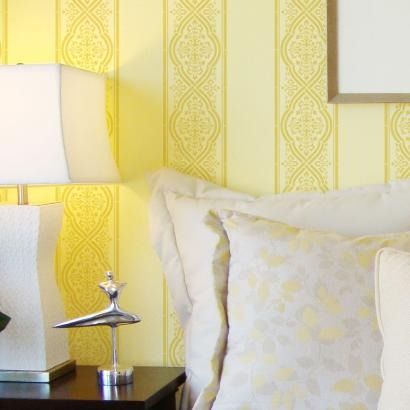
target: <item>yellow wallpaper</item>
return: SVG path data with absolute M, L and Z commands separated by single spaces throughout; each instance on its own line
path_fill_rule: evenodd
M 386 141 L 386 180 L 393 179 L 406 179 L 410 178 L 410 165 L 409 161 L 410 155 L 410 106 L 407 104 L 402 104 L 392 105 L 386 104 L 385 109 Z
M 311 1 L 288 1 L 277 2 L 276 23 L 276 62 L 277 66 L 276 77 L 276 110 L 275 121 L 277 125 L 276 134 L 277 153 L 276 162 L 276 190 L 282 192 L 324 190 L 337 187 L 337 106 L 326 105 L 326 2 L 321 0 Z
M 165 165 L 195 176 L 223 184 L 226 180 L 225 160 L 226 128 L 225 106 L 226 102 L 225 89 L 226 72 L 225 49 L 226 30 L 225 17 L 225 1 L 187 1 L 172 0 L 164 2 L 164 64 L 164 161 Z M 164 332 L 164 362 L 171 364 L 183 363 L 183 335 L 174 312 L 169 304 L 169 296 L 164 288 L 165 315 Z
M 225 117 L 225 37 L 225 1 L 175 1 L 164 1 L 164 13 L 167 17 L 164 22 L 164 144 L 165 163 L 183 172 L 221 183 L 225 181 L 224 155 L 226 138 Z
M 0 0 L 0 56 L 2 63 L 61 62 L 107 74 L 107 119 L 113 151 L 125 181 L 118 187 L 55 187 L 30 189 L 31 201 L 42 202 L 61 200 L 65 205 L 65 219 L 56 257 L 57 277 L 69 318 L 98 309 L 106 303 L 96 287 L 105 269 L 113 268 L 128 285 L 123 296 L 123 305 L 144 317 L 140 325 L 121 328 L 119 345 L 122 358 L 133 363 L 178 365 L 184 362 L 182 336 L 157 259 L 148 241 L 147 190 L 143 177 L 145 172 L 164 165 L 232 187 L 254 193 L 305 190 L 325 190 L 410 176 L 410 108 L 405 104 L 329 106 L 326 101 L 326 0 L 260 0 L 253 2 L 242 0 Z M 109 358 L 109 334 L 100 329 L 80 329 L 70 333 L 70 353 L 81 363 L 100 363 Z M 0 189 L 0 201 L 9 203 L 15 200 L 14 190 Z
M 57 259 L 57 269 L 60 287 L 63 291 L 67 315 L 72 318 L 88 312 L 95 311 L 106 304 L 105 296 L 100 292 L 95 292 L 95 284 L 99 282 L 102 272 L 108 268 L 118 271 L 117 231 L 118 227 L 118 188 L 111 187 L 69 187 L 59 190 L 58 199 L 65 203 L 65 217 Z M 107 90 L 107 124 L 115 157 L 118 159 L 118 47 L 117 42 L 118 16 L 117 9 L 118 3 L 114 1 L 58 0 L 56 4 L 56 61 L 93 71 L 108 73 Z M 70 332 L 70 354 L 85 362 L 102 362 L 110 360 L 110 339 L 106 328 L 90 328 L 83 331 L 74 330 Z

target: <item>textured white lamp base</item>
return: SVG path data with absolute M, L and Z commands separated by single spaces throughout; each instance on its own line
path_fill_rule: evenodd
M 53 325 L 63 320 L 65 316 L 61 297 L 57 288 L 54 267 L 54 257 L 58 235 L 61 229 L 63 210 L 63 204 L 11 206 L 5 205 L 0 206 L 0 310 L 11 317 L 11 321 L 5 330 L 0 333 L 0 370 L 19 370 L 44 371 L 69 360 L 67 331 L 52 329 Z

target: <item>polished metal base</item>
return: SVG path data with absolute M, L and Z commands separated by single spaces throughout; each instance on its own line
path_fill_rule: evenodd
M 100 385 L 110 386 L 117 385 L 122 385 L 129 384 L 133 382 L 133 367 L 125 367 L 117 365 L 118 366 L 101 366 L 97 368 L 98 381 Z
M 54 367 L 44 371 L 16 370 L 0 370 L 0 382 L 18 382 L 41 383 L 48 383 L 55 379 L 75 370 L 76 362 L 73 360 L 69 360 Z

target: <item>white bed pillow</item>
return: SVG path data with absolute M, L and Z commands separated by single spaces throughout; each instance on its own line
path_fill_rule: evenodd
M 382 358 L 382 369 L 383 383 L 378 410 L 410 410 L 410 253 L 392 249 L 383 249 L 378 254 L 375 272 L 377 316 L 384 343 Z
M 182 326 L 185 327 L 192 309 L 192 303 L 188 295 L 186 284 L 187 275 L 184 271 L 182 259 L 176 244 L 173 221 L 165 203 L 164 192 L 171 191 L 179 195 L 195 198 L 215 201 L 210 208 L 220 208 L 219 199 L 232 201 L 227 208 L 238 209 L 249 213 L 283 221 L 297 226 L 334 231 L 346 234 L 360 235 L 361 234 L 394 232 L 410 229 L 410 208 L 401 205 L 410 201 L 410 181 L 403 181 L 382 185 L 371 185 L 339 191 L 332 191 L 324 193 L 288 193 L 276 195 L 270 194 L 258 198 L 257 202 L 253 204 L 256 198 L 245 193 L 233 191 L 212 183 L 183 174 L 171 169 L 164 168 L 146 176 L 151 193 L 150 208 L 150 227 L 152 243 L 161 260 L 175 309 Z
M 327 230 L 349 235 L 365 235 L 410 230 L 410 208 L 401 205 L 410 202 L 410 182 L 399 182 L 391 184 L 369 186 L 325 193 L 290 193 L 278 195 L 268 195 L 258 198 L 228 190 L 219 186 L 164 168 L 148 178 L 152 193 L 150 209 L 151 233 L 153 243 L 162 262 L 176 311 L 185 330 L 185 350 L 187 377 L 184 394 L 184 406 L 190 408 L 195 404 L 195 409 L 207 409 L 214 399 L 217 391 L 226 333 L 224 302 L 227 272 L 227 263 L 222 257 L 220 263 L 213 269 L 212 260 L 219 237 L 203 220 L 211 209 L 232 209 L 307 228 Z M 189 321 L 194 303 L 195 316 Z M 213 271 L 219 271 L 219 278 L 214 278 Z
M 164 192 L 171 191 L 184 195 L 197 198 L 227 198 L 243 200 L 251 200 L 253 196 L 234 192 L 212 183 L 183 174 L 172 169 L 164 168 L 148 175 L 146 177 L 151 194 L 149 210 L 150 212 L 150 234 L 153 245 L 161 261 L 167 281 L 175 310 L 182 326 L 184 327 L 190 316 L 192 308 L 192 304 L 187 291 L 182 263 L 176 243 L 173 223 L 165 202 Z
M 377 405 L 381 382 L 379 369 L 382 341 L 378 328 L 374 303 L 374 261 L 377 251 L 386 245 L 410 250 L 410 232 L 386 235 L 351 238 L 332 233 L 299 229 L 288 225 L 239 213 L 221 211 L 219 215 L 229 240 L 221 241 L 219 246 L 230 254 L 227 307 L 229 326 L 229 333 L 219 391 L 213 407 L 215 410 L 288 408 L 296 410 L 339 409 L 374 410 Z M 389 403 L 388 409 L 403 410 Z

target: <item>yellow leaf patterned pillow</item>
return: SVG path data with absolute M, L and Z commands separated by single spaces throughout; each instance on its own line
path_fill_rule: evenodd
M 373 268 L 375 253 L 385 246 L 410 250 L 410 232 L 370 237 L 351 238 L 331 233 L 299 229 L 280 223 L 229 211 L 219 211 L 218 215 L 229 240 L 230 263 L 229 268 L 227 311 L 229 331 L 219 390 L 213 409 L 240 409 L 357 410 L 376 409 L 380 392 L 381 380 L 379 367 L 382 344 L 375 313 Z M 220 245 L 228 251 L 226 239 Z

